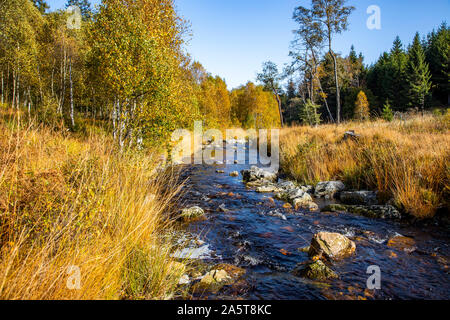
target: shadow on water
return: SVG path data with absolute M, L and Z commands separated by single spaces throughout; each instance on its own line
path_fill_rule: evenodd
M 273 194 L 260 194 L 246 187 L 242 181 L 242 176 L 232 178 L 229 173 L 246 169 L 248 165 L 227 164 L 212 166 L 198 165 L 188 166 L 182 174 L 188 180 L 182 205 L 187 206 L 198 205 L 207 211 L 207 219 L 190 224 L 187 228 L 188 232 L 200 235 L 214 252 L 205 259 L 207 263 L 229 263 L 247 269 L 246 281 L 251 284 L 250 288 L 242 298 L 249 299 L 356 299 L 360 298 L 373 299 L 448 299 L 450 290 L 448 262 L 450 257 L 449 236 L 445 230 L 434 227 L 415 227 L 405 223 L 366 218 L 349 214 L 326 214 L 317 212 L 297 211 L 283 208 L 283 202 L 273 201 Z M 309 246 L 313 235 L 321 231 L 341 233 L 354 240 L 357 246 L 356 256 L 335 264 L 333 268 L 340 276 L 339 280 L 323 283 L 317 283 L 293 276 L 291 272 L 297 264 L 308 261 L 308 255 L 298 249 Z M 397 234 L 414 238 L 417 249 L 411 253 L 387 247 L 387 241 Z M 366 283 L 370 276 L 367 272 L 368 266 L 377 265 L 381 270 L 382 290 L 368 291 Z M 286 216 L 287 220 L 265 215 L 276 208 Z M 225 298 L 222 294 L 210 298 Z M 216 173 L 221 169 L 225 173 Z

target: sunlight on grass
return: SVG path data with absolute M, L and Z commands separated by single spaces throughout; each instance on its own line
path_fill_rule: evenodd
M 0 120 L 0 255 L 0 299 L 170 299 L 184 271 L 176 267 L 170 256 L 171 249 L 170 240 L 163 236 L 171 227 L 170 204 L 179 190 L 171 173 L 156 174 L 157 155 L 128 152 L 121 153 L 114 151 L 114 143 L 105 135 L 94 134 L 84 139 L 58 133 L 46 128 L 29 125 L 25 127 Z M 81 290 L 69 290 L 67 284 L 69 266 L 78 266 L 81 271 Z
M 282 168 L 291 177 L 303 183 L 314 183 L 327 180 L 342 179 L 350 188 L 361 189 L 367 188 L 381 191 L 388 197 L 392 196 L 397 205 L 413 216 L 420 218 L 432 217 L 439 207 L 448 207 L 450 172 L 448 164 L 450 159 L 450 113 L 444 116 L 418 116 L 405 121 L 398 121 L 390 123 L 379 120 L 374 122 L 351 122 L 338 126 L 326 125 L 315 128 L 307 127 L 299 127 L 284 129 L 282 133 Z M 353 130 L 362 137 L 357 141 L 349 140 L 344 141 L 344 132 Z

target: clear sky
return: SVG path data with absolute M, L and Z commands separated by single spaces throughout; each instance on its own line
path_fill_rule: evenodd
M 210 73 L 219 75 L 227 81 L 229 88 L 234 88 L 250 80 L 254 81 L 262 63 L 267 60 L 272 60 L 281 68 L 290 61 L 288 55 L 290 42 L 293 38 L 292 30 L 296 27 L 292 19 L 293 10 L 297 5 L 309 6 L 310 0 L 175 0 L 179 14 L 190 21 L 193 35 L 186 48 L 193 58 L 201 62 Z M 335 38 L 335 51 L 347 55 L 353 43 L 356 51 L 364 54 L 366 63 L 373 63 L 382 52 L 390 49 L 395 36 L 399 35 L 404 44 L 410 43 L 416 31 L 424 35 L 444 21 L 449 22 L 450 10 L 450 0 L 349 0 L 348 3 L 356 7 L 356 11 L 351 15 L 349 31 Z M 365 24 L 370 15 L 365 12 L 370 5 L 378 5 L 381 10 L 381 30 L 369 30 Z M 47 0 L 52 9 L 62 8 L 66 1 L 62 0 Z M 99 3 L 95 0 L 90 3 Z

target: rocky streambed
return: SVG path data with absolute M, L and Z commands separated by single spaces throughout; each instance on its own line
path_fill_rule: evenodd
M 433 225 L 417 227 L 402 221 L 400 212 L 391 204 L 382 203 L 375 193 L 367 191 L 348 191 L 343 183 L 338 181 L 322 182 L 315 186 L 298 186 L 291 182 L 279 180 L 276 174 L 256 167 L 234 164 L 222 164 L 214 166 L 191 166 L 184 170 L 183 177 L 187 179 L 184 196 L 180 204 L 184 209 L 179 216 L 183 226 L 184 247 L 175 252 L 173 256 L 194 267 L 183 278 L 180 287 L 184 292 L 179 298 L 244 299 L 449 299 L 450 278 L 448 265 L 450 261 L 450 237 L 445 229 Z M 379 268 L 381 278 L 380 289 L 374 289 L 367 284 L 374 267 Z

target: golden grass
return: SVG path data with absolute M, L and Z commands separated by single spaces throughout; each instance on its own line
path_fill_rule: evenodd
M 170 240 L 163 236 L 172 226 L 169 216 L 170 204 L 178 190 L 171 174 L 156 174 L 156 156 L 139 154 L 135 152 L 116 153 L 112 141 L 105 136 L 96 134 L 84 139 L 58 133 L 47 128 L 31 126 L 24 127 L 0 119 L 0 299 L 170 299 L 184 270 L 170 258 Z M 81 273 L 81 289 L 71 290 L 75 273 L 71 266 L 77 266 Z M 165 192 L 164 184 L 174 189 Z
M 416 116 L 404 121 L 385 122 L 381 120 L 361 123 L 355 122 L 345 123 L 339 126 L 325 125 L 315 128 L 305 127 L 284 128 L 281 138 L 282 168 L 286 174 L 302 183 L 310 183 L 338 179 L 342 180 L 350 187 L 356 189 L 367 188 L 380 191 L 387 197 L 393 197 L 397 205 L 406 212 L 418 218 L 428 218 L 433 216 L 439 207 L 448 207 L 450 184 L 450 113 L 443 116 Z M 362 137 L 357 141 L 343 139 L 345 131 L 353 130 Z

